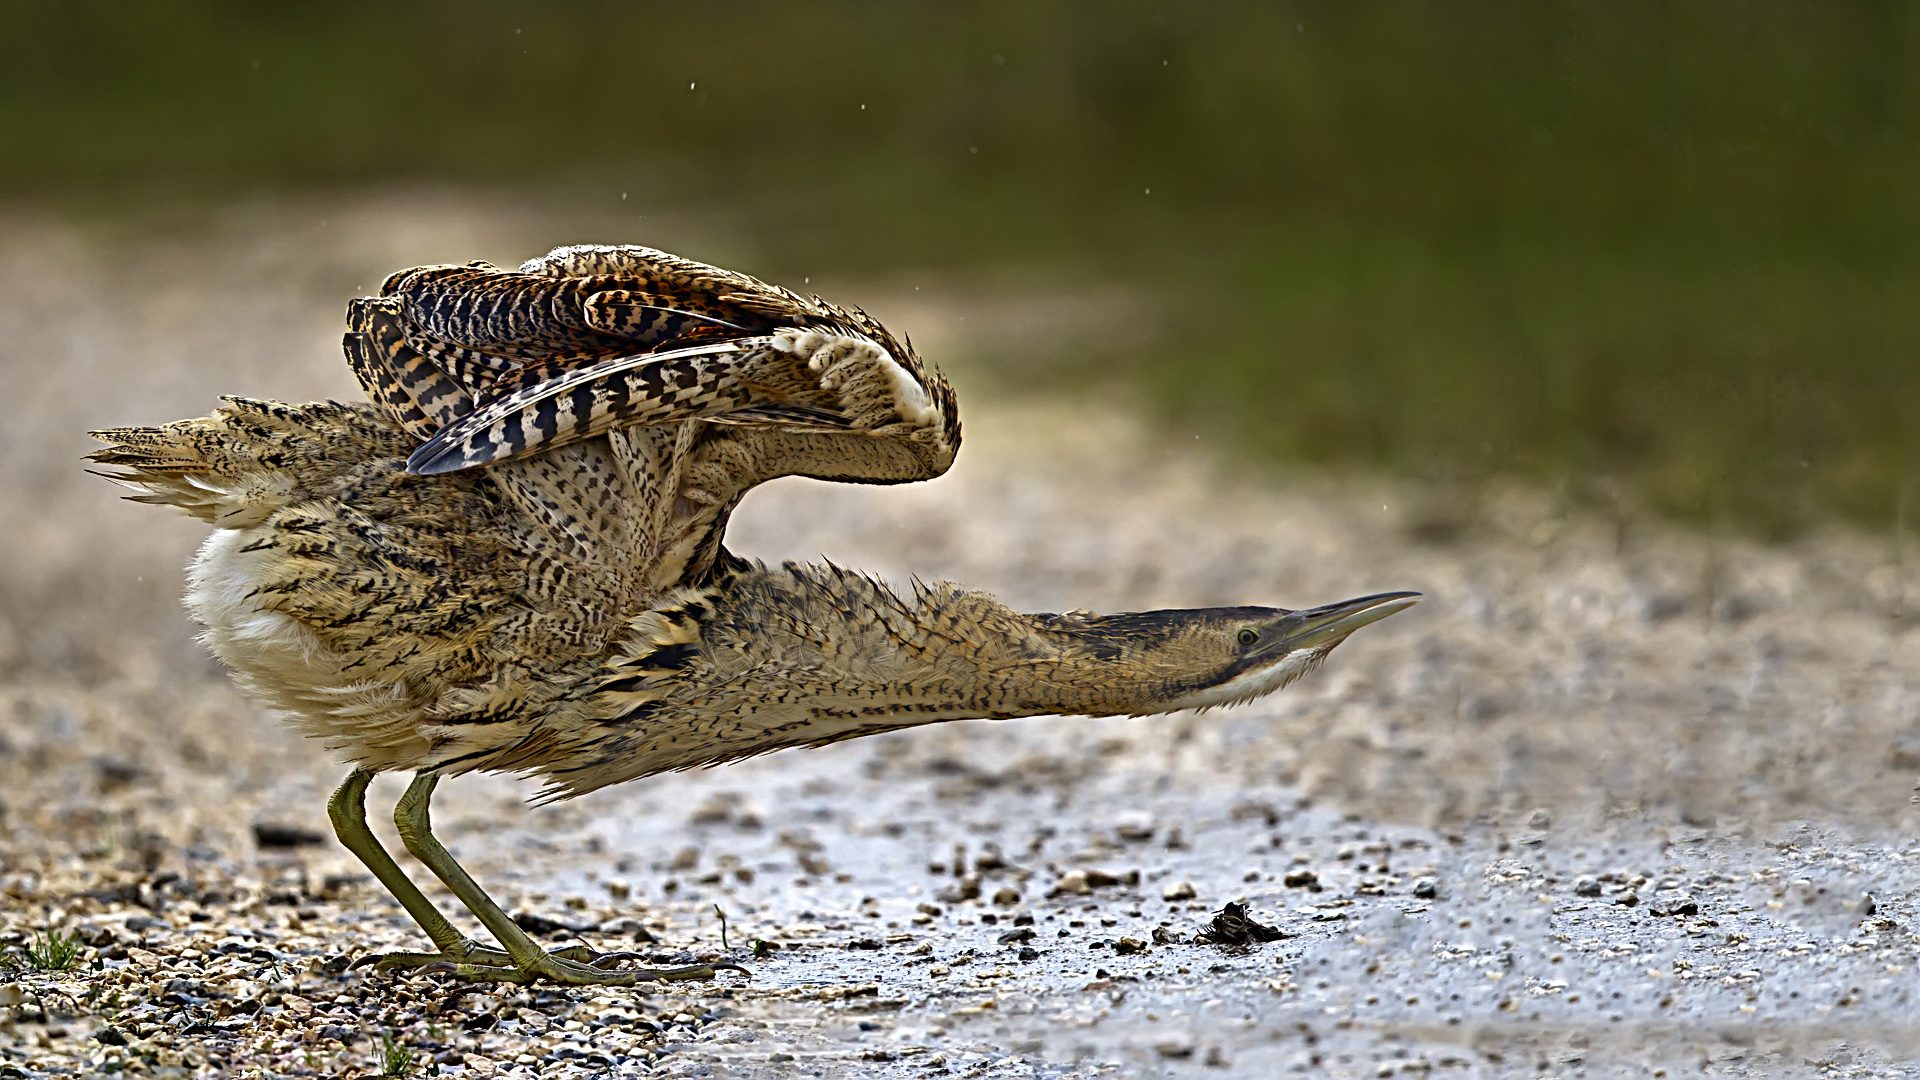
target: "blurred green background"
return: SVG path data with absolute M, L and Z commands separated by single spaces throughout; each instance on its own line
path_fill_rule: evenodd
M 1415 3 L 1081 4 L 479 3 L 276 5 L 200 1 L 157 5 L 76 3 L 0 5 L 0 196 L 91 214 L 130 214 L 162 202 L 406 180 L 515 186 L 545 198 L 606 203 L 616 192 L 732 214 L 764 245 L 763 275 L 1017 266 L 1133 285 L 1157 298 L 1163 313 L 1135 337 L 999 378 L 1073 389 L 1122 377 L 1168 423 L 1225 433 L 1266 459 L 1375 465 L 1467 489 L 1484 478 L 1517 475 L 1625 504 L 1783 535 L 1837 513 L 1880 527 L 1900 517 L 1915 474 L 1920 238 L 1920 8 L 1898 3 Z

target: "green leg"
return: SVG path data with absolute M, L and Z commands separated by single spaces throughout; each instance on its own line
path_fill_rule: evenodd
M 713 978 L 716 967 L 746 971 L 734 965 L 701 965 L 670 969 L 638 969 L 612 970 L 599 966 L 624 958 L 624 954 L 607 954 L 587 963 L 575 957 L 582 949 L 550 954 L 539 947 L 477 884 L 430 833 L 429 801 L 439 778 L 434 774 L 418 773 L 395 808 L 395 823 L 408 851 L 437 876 L 504 947 L 506 960 L 500 963 L 488 958 L 474 964 L 443 955 L 432 962 L 446 962 L 460 978 L 522 983 L 544 978 L 573 985 L 633 985 L 637 982 Z
M 363 863 L 401 904 L 440 951 L 436 954 L 388 954 L 363 958 L 355 964 L 384 963 L 390 966 L 408 966 L 409 962 L 422 964 L 443 961 L 489 963 L 510 963 L 507 953 L 482 946 L 458 932 L 415 884 L 408 878 L 374 836 L 366 823 L 364 800 L 366 790 L 374 774 L 371 770 L 355 769 L 329 798 L 328 813 L 340 842 Z

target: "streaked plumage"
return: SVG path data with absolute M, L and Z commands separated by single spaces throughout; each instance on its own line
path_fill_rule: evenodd
M 397 422 L 426 441 L 408 462 L 413 472 L 444 472 L 524 456 L 625 426 L 696 419 L 829 437 L 854 432 L 906 440 L 913 462 L 862 462 L 829 478 L 889 481 L 923 479 L 945 470 L 959 444 L 959 427 L 952 388 L 873 318 L 740 275 L 645 248 L 581 246 L 558 249 L 509 273 L 484 264 L 414 268 L 389 277 L 380 297 L 353 302 L 345 349 L 371 400 L 387 406 Z
M 711 974 L 710 970 L 614 972 L 536 950 L 431 838 L 426 806 L 437 778 L 478 769 L 540 775 L 557 798 L 632 778 L 936 721 L 1062 713 L 1143 714 L 1257 698 L 1308 671 L 1353 630 L 1411 604 L 1412 594 L 1383 594 L 1320 609 L 1220 608 L 1110 616 L 1021 614 L 983 594 L 942 584 L 901 593 L 839 568 L 746 564 L 720 546 L 727 514 L 752 485 L 785 474 L 885 484 L 939 475 L 951 462 L 960 434 L 952 390 L 870 317 L 645 248 L 563 248 L 510 274 L 482 266 L 421 268 L 391 277 L 380 298 L 354 302 L 345 351 L 374 403 L 291 405 L 234 398 L 209 418 L 95 433 L 110 445 L 92 455 L 145 501 L 175 505 L 217 526 L 192 568 L 188 605 L 246 690 L 357 763 L 332 805 L 340 835 L 427 929 L 439 953 L 386 958 L 389 967 L 448 962 L 467 977 L 605 982 Z M 454 932 L 365 830 L 360 804 L 368 772 L 402 769 L 419 774 L 397 814 L 408 845 L 501 940 L 505 951 L 481 947 Z

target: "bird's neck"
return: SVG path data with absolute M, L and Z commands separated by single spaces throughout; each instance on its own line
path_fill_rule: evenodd
M 1018 613 L 983 593 L 937 584 L 896 592 L 863 575 L 828 567 L 758 567 L 723 554 L 716 579 L 633 618 L 619 652 L 573 699 L 582 718 L 577 766 L 557 774 L 549 794 L 576 794 L 622 780 L 947 720 L 1064 714 L 1103 715 L 1156 713 L 1184 706 L 1195 688 L 1182 685 L 1166 648 L 1155 646 L 1154 615 L 1125 617 L 1130 624 L 1118 633 L 1108 620 Z
M 1188 691 L 1167 668 L 1155 663 L 1154 652 L 1089 629 L 1074 616 L 1020 614 L 987 594 L 948 585 L 916 586 L 901 594 L 863 575 L 826 567 L 789 566 L 748 569 L 730 580 L 705 636 L 725 667 L 792 678 L 828 719 L 840 714 L 850 727 L 891 727 L 958 718 L 1006 718 L 1052 714 L 1109 715 L 1160 712 Z

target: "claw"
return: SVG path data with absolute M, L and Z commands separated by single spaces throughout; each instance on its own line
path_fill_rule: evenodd
M 347 970 L 355 970 L 360 968 L 379 964 L 388 954 L 377 954 L 368 954 L 354 960 L 348 965 Z
M 450 961 L 438 961 L 414 969 L 414 973 L 423 975 L 440 973 L 449 974 L 458 974 L 458 966 Z

